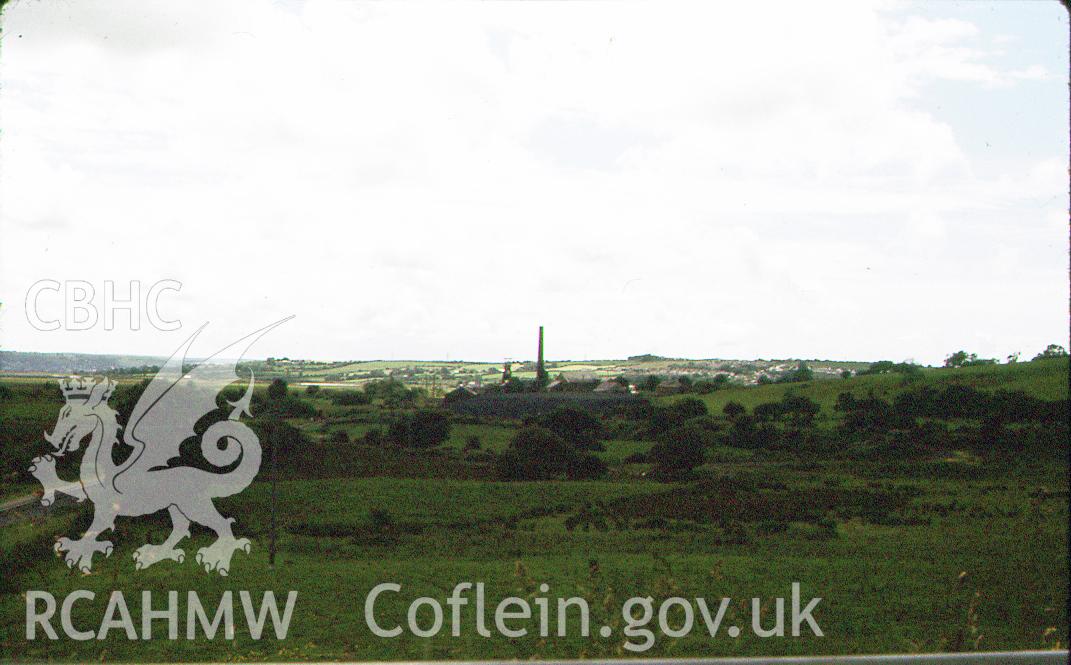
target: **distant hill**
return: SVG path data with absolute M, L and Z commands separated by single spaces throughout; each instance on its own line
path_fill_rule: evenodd
M 7 372 L 30 373 L 65 374 L 75 372 L 101 372 L 127 368 L 134 368 L 153 365 L 162 365 L 167 359 L 163 357 L 158 357 L 127 355 L 108 355 L 73 353 L 43 353 L 8 351 L 0 351 L 0 371 Z
M 990 365 L 956 368 L 924 368 L 917 377 L 908 377 L 895 373 L 855 376 L 845 379 L 753 386 L 734 386 L 701 396 L 712 412 L 721 413 L 726 403 L 734 401 L 750 408 L 762 403 L 778 401 L 787 393 L 805 396 L 819 403 L 827 412 L 831 412 L 840 392 L 850 392 L 860 399 L 871 394 L 886 399 L 893 399 L 899 393 L 924 387 L 941 388 L 948 385 L 963 385 L 986 391 L 1006 390 L 1024 392 L 1039 399 L 1050 400 L 1066 400 L 1069 396 L 1069 358 L 1055 358 L 1010 364 Z

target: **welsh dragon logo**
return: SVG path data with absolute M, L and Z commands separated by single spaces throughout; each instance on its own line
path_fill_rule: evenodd
M 68 494 L 80 502 L 88 498 L 95 505 L 92 524 L 80 539 L 59 538 L 55 546 L 69 566 L 90 573 L 94 554 L 112 555 L 113 543 L 98 538 L 113 527 L 117 516 L 140 516 L 167 510 L 172 522 L 172 532 L 162 544 L 144 544 L 132 554 L 138 570 L 168 559 L 182 564 L 186 556 L 177 543 L 190 535 L 190 523 L 199 523 L 215 532 L 215 542 L 198 550 L 195 561 L 207 571 L 227 575 L 235 550 L 250 551 L 249 539 L 233 537 L 232 518 L 222 517 L 211 500 L 239 493 L 250 484 L 261 466 L 261 447 L 256 434 L 239 419 L 249 413 L 254 381 L 251 371 L 243 397 L 232 403 L 229 417 L 218 416 L 199 437 L 199 456 L 195 424 L 219 410 L 216 399 L 222 389 L 240 379 L 235 366 L 252 344 L 285 319 L 242 338 L 185 372 L 185 362 L 189 349 L 204 327 L 189 337 L 148 384 L 123 428 L 108 401 L 116 385 L 112 380 L 73 377 L 60 383 L 65 401 L 52 432 L 44 435 L 55 451 L 32 460 L 29 471 L 43 485 L 42 505 L 53 504 L 56 493 Z M 61 480 L 56 473 L 57 458 L 78 450 L 85 443 L 77 483 Z M 131 451 L 117 464 L 112 456 L 122 429 L 122 442 Z

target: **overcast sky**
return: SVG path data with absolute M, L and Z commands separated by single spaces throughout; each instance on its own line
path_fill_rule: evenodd
M 942 3 L 599 3 L 365 4 L 351 2 L 13 1 L 5 11 L 0 59 L 0 349 L 166 355 L 203 322 L 211 322 L 198 356 L 288 314 L 297 317 L 261 341 L 251 354 L 328 359 L 531 359 L 538 325 L 546 325 L 548 358 L 605 358 L 647 353 L 686 357 L 884 359 L 936 362 L 960 347 L 987 357 L 1034 352 L 1067 339 L 1067 14 L 1057 1 Z M 41 279 L 90 281 L 101 292 L 104 282 L 179 280 L 183 289 L 161 296 L 162 316 L 182 322 L 180 331 L 130 330 L 121 312 L 116 330 L 40 332 L 28 323 L 23 302 L 31 285 Z M 42 318 L 62 318 L 62 297 L 47 291 L 38 300 Z

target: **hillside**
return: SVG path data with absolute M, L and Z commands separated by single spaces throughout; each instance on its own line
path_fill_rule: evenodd
M 982 390 L 993 391 L 998 390 L 1021 391 L 1038 398 L 1048 400 L 1066 400 L 1069 396 L 1069 363 L 1067 357 L 1022 363 L 955 368 L 925 368 L 915 379 L 892 373 L 876 375 L 853 376 L 846 379 L 752 386 L 733 386 L 701 397 L 711 412 L 719 413 L 729 401 L 735 401 L 749 408 L 762 403 L 779 401 L 787 392 L 805 396 L 819 403 L 824 411 L 831 411 L 839 393 L 849 392 L 860 398 L 872 392 L 878 397 L 889 398 L 903 391 L 923 386 L 966 385 Z
M 7 351 L 0 351 L 0 371 L 7 373 L 23 373 L 66 374 L 78 372 L 100 372 L 128 368 L 135 368 L 153 365 L 159 365 L 166 361 L 166 357 L 126 355 L 71 353 L 46 353 Z

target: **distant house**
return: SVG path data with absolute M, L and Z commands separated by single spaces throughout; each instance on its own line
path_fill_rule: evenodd
M 558 378 L 547 386 L 547 391 L 558 392 L 587 392 L 594 391 L 599 384 L 599 379 L 594 373 L 588 372 L 569 372 L 560 374 Z
M 594 391 L 601 393 L 620 393 L 622 394 L 630 392 L 627 386 L 622 385 L 616 381 L 612 380 L 604 380 L 595 387 Z

